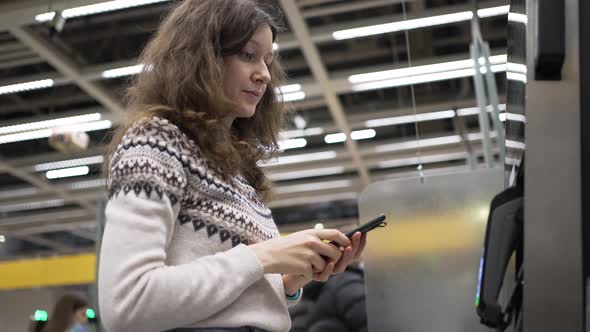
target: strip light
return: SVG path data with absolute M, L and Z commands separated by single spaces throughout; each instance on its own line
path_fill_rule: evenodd
M 54 179 L 77 176 L 86 175 L 89 173 L 89 167 L 87 166 L 77 166 L 79 167 L 75 167 L 55 170 L 51 170 L 46 172 L 46 178 L 49 179 Z
M 28 82 L 14 84 L 2 86 L 0 86 L 0 95 L 20 92 L 33 90 L 51 87 L 55 84 L 53 79 L 44 79 L 40 80 Z
M 457 153 L 452 153 L 433 155 L 428 155 L 419 157 L 415 157 L 400 159 L 389 160 L 378 163 L 378 168 L 388 168 L 409 166 L 413 165 L 449 161 L 468 158 L 468 154 L 464 152 L 455 152 Z
M 333 134 L 329 134 L 324 137 L 324 141 L 328 144 L 330 144 L 342 142 L 346 141 L 347 137 L 346 134 L 342 133 L 335 133 Z
M 31 210 L 41 209 L 55 207 L 64 206 L 64 199 L 56 199 L 54 200 L 50 200 L 35 202 L 20 203 L 0 205 L 0 213 L 5 213 L 22 211 Z
M 301 100 L 305 99 L 306 95 L 305 92 L 301 91 L 297 92 L 296 92 L 279 95 L 279 99 L 280 98 L 282 97 L 282 101 L 285 102 L 289 102 L 294 101 Z
M 280 132 L 280 135 L 281 139 L 288 139 L 297 137 L 310 136 L 320 135 L 324 133 L 324 129 L 319 127 L 315 128 L 299 129 L 284 131 Z
M 499 115 L 500 121 L 504 121 L 508 120 L 526 123 L 526 116 L 521 114 L 511 113 L 503 113 Z
M 4 144 L 8 143 L 38 139 L 50 137 L 54 131 L 51 129 L 40 129 L 42 130 L 37 130 L 18 133 L 5 135 L 0 135 L 0 144 Z M 100 130 L 109 129 L 112 125 L 111 121 L 107 120 L 102 120 L 104 121 L 99 121 L 80 124 L 73 125 L 64 127 L 59 127 L 60 131 L 62 130 L 69 131 L 82 131 L 86 132 Z
M 334 40 L 341 40 L 381 34 L 401 31 L 451 23 L 471 20 L 473 16 L 473 12 L 469 11 L 442 15 L 414 19 L 388 23 L 349 29 L 336 31 L 331 34 Z
M 303 138 L 294 138 L 296 139 L 292 139 L 279 141 L 279 146 L 280 150 L 284 150 L 304 147 L 307 145 L 307 141 Z
M 33 166 L 33 170 L 36 172 L 44 171 L 63 168 L 73 167 L 78 166 L 96 164 L 100 164 L 104 162 L 104 158 L 101 154 L 97 156 L 66 160 L 61 161 L 51 162 L 40 164 Z
M 510 12 L 509 14 L 508 12 L 508 21 L 511 22 L 521 23 L 525 25 L 528 23 L 528 19 L 526 15 L 525 14 L 515 13 Z
M 452 79 L 473 76 L 475 73 L 475 69 L 471 68 L 469 69 L 465 69 L 452 71 L 406 77 L 373 82 L 357 84 L 352 85 L 352 91 L 362 91 L 379 89 L 384 88 L 396 87 L 422 83 L 433 82 Z M 491 65 L 492 72 L 499 72 L 507 70 L 505 65 Z M 482 73 L 485 73 L 486 69 L 485 68 L 481 68 Z
M 104 78 L 114 78 L 138 74 L 142 72 L 144 68 L 144 64 L 137 64 L 139 65 L 134 65 L 125 67 L 117 68 L 103 71 L 101 75 Z
M 419 122 L 442 119 L 451 118 L 455 117 L 455 111 L 451 110 L 444 110 L 446 111 L 441 111 L 425 113 L 413 115 L 408 115 L 395 117 L 376 119 L 369 120 L 365 122 L 365 127 L 375 127 L 386 126 L 409 123 Z
M 461 12 L 434 16 L 401 21 L 362 27 L 336 31 L 332 33 L 332 37 L 336 40 L 355 38 L 394 32 L 453 23 L 467 21 L 473 18 L 473 11 L 465 11 Z M 509 6 L 498 6 L 489 8 L 481 9 L 477 11 L 479 17 L 487 17 L 503 15 L 507 14 L 509 10 Z
M 505 140 L 505 146 L 509 148 L 525 150 L 526 146 L 526 144 L 525 143 L 512 140 Z
M 354 84 L 363 83 L 398 78 L 402 78 L 427 74 L 431 74 L 462 69 L 473 69 L 475 64 L 473 59 L 466 59 L 464 60 L 460 60 L 434 64 L 389 70 L 352 75 L 348 77 L 349 83 Z M 505 64 L 507 60 L 507 55 L 505 54 L 500 55 L 490 56 L 489 59 L 491 65 Z M 486 60 L 480 59 L 480 64 L 484 64 Z
M 0 127 L 0 135 L 34 130 L 39 129 L 43 129 L 74 124 L 83 123 L 94 121 L 97 121 L 101 119 L 101 113 L 93 113 L 90 114 L 75 116 L 60 118 L 49 120 L 34 122 L 3 127 Z
M 351 131 L 351 137 L 353 140 L 357 140 L 368 139 L 372 138 L 376 136 L 376 131 L 373 129 L 367 129 L 363 130 Z
M 73 182 L 66 185 L 67 188 L 76 190 L 79 189 L 84 189 L 100 187 L 104 187 L 106 184 L 106 179 L 102 178 L 101 179 L 87 180 Z
M 482 9 L 477 10 L 477 13 L 480 18 L 484 18 L 488 17 L 504 15 L 509 14 L 510 5 L 505 5 L 505 6 L 501 6 Z
M 102 13 L 135 7 L 169 1 L 171 0 L 117 0 L 113 1 L 109 1 L 96 4 L 77 7 L 67 9 L 62 12 L 62 17 L 67 19 L 76 17 L 85 16 Z M 35 20 L 39 22 L 44 22 L 52 20 L 55 15 L 55 11 L 41 14 L 35 16 Z
M 332 159 L 336 158 L 337 154 L 335 151 L 327 151 L 325 152 L 319 152 L 306 154 L 302 154 L 289 156 L 282 156 L 278 157 L 275 161 L 270 161 L 261 165 L 262 166 L 266 166 L 283 165 L 304 162 L 322 160 Z
M 397 143 L 382 145 L 375 147 L 375 152 L 386 152 L 406 150 L 413 149 L 436 146 L 460 143 L 462 139 L 459 135 L 453 135 L 451 136 L 441 137 L 426 139 L 422 139 L 418 141 L 415 140 Z
M 353 184 L 351 180 L 338 180 L 334 181 L 329 181 L 314 183 L 303 184 L 275 187 L 275 193 L 282 194 L 299 192 L 308 191 L 314 191 L 332 189 L 345 187 L 349 187 Z
M 288 172 L 274 173 L 269 174 L 269 179 L 273 181 L 280 181 L 297 179 L 321 176 L 340 174 L 344 173 L 346 167 L 340 166 L 336 167 L 331 167 L 314 169 Z
M 296 92 L 301 91 L 302 86 L 300 85 L 302 84 L 292 84 L 288 85 L 285 85 L 278 88 L 279 92 L 284 94 Z

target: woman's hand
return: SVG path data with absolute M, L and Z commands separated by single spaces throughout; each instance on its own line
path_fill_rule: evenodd
M 334 241 L 341 247 L 344 248 L 350 247 L 351 242 L 344 234 L 337 230 L 329 229 L 324 229 L 318 230 L 312 229 L 294 233 L 284 237 L 279 237 L 249 246 L 255 253 L 262 264 L 264 273 L 276 273 L 283 274 L 302 275 L 308 279 L 314 279 L 314 274 L 319 277 L 328 268 L 330 263 L 335 263 L 334 267 L 339 266 L 338 263 L 346 250 L 343 251 L 337 247 L 325 242 Z
M 366 244 L 367 235 L 356 232 L 351 239 L 351 246 L 346 247 L 341 250 L 343 253 L 340 259 L 336 262 L 332 261 L 328 262 L 325 269 L 319 272 L 313 273 L 312 277 L 307 277 L 303 275 L 298 275 L 288 274 L 282 276 L 286 294 L 291 295 L 295 294 L 298 290 L 313 280 L 323 282 L 327 281 L 331 275 L 343 272 L 350 263 L 359 259 L 363 252 Z
M 293 295 L 301 288 L 313 280 L 323 282 L 327 281 L 331 275 L 336 264 L 335 262 L 329 262 L 326 267 L 322 272 L 314 273 L 311 278 L 309 278 L 303 275 L 299 275 L 287 274 L 282 276 L 285 290 L 285 294 L 289 295 Z
M 332 273 L 335 274 L 343 272 L 350 263 L 354 261 L 359 259 L 363 252 L 366 245 L 367 233 L 356 232 L 351 239 L 351 246 L 345 247 L 342 251 L 342 257 L 338 261 Z

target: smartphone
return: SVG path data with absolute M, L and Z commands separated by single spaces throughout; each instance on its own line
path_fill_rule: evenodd
M 384 227 L 388 224 L 384 221 L 387 217 L 383 214 L 380 214 L 380 215 L 366 223 L 344 234 L 350 239 L 357 232 L 366 233 L 378 227 Z M 329 243 L 336 246 L 340 246 L 334 241 L 333 241 Z

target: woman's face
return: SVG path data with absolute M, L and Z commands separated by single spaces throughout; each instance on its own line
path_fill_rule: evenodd
M 74 314 L 73 318 L 74 322 L 79 324 L 82 325 L 86 323 L 87 323 L 88 320 L 86 315 L 87 307 L 83 307 L 75 311 Z
M 271 78 L 268 68 L 273 60 L 272 47 L 272 33 L 270 28 L 266 25 L 258 28 L 249 41 L 239 53 L 224 58 L 224 70 L 223 87 L 225 96 L 231 100 L 235 105 L 228 116 L 228 121 L 232 121 L 236 118 L 250 118 L 255 114 L 256 106 L 261 99 Z

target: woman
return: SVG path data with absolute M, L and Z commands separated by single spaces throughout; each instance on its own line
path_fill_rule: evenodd
M 43 332 L 83 332 L 88 330 L 84 327 L 87 322 L 86 312 L 88 308 L 88 304 L 87 301 L 80 297 L 73 295 L 65 295 L 59 299 L 54 308 L 51 318 L 43 328 Z
M 128 91 L 130 117 L 113 138 L 107 183 L 109 200 L 105 211 L 107 222 L 102 243 L 99 272 L 99 294 L 101 315 L 108 331 L 160 331 L 183 328 L 187 331 L 287 331 L 291 325 L 287 307 L 298 301 L 303 286 L 313 280 L 326 281 L 331 274 L 342 272 L 350 260 L 361 254 L 365 241 L 358 232 L 350 241 L 338 230 L 308 230 L 281 237 L 265 203 L 270 191 L 268 181 L 257 164 L 277 152 L 277 138 L 282 119 L 282 106 L 277 100 L 276 90 L 284 75 L 272 51 L 272 44 L 279 29 L 274 8 L 256 0 L 184 0 L 167 16 L 141 56 L 146 69 L 136 78 Z M 327 244 L 325 240 L 338 242 L 340 248 Z

